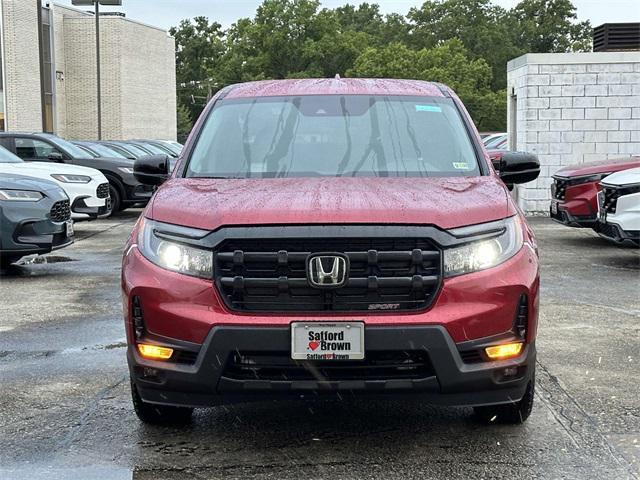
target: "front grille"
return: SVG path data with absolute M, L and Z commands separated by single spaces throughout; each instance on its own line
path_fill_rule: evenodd
M 608 213 L 616 214 L 617 200 L 620 195 L 620 190 L 614 188 L 604 187 L 602 191 L 603 193 L 602 208 Z
M 566 189 L 569 183 L 569 181 L 564 179 L 555 178 L 554 181 L 555 185 L 554 198 L 558 200 L 563 200 L 565 199 Z
M 426 308 L 434 298 L 440 283 L 441 267 L 440 252 L 430 240 L 419 238 L 350 238 L 342 239 L 328 238 L 324 239 L 258 239 L 228 240 L 222 243 L 215 253 L 215 281 L 227 306 L 232 310 L 269 312 L 358 311 L 381 311 L 416 310 Z M 307 279 L 306 264 L 309 254 L 324 252 L 341 253 L 349 258 L 350 270 L 347 283 L 342 287 L 334 289 L 322 289 L 311 287 Z
M 69 200 L 62 200 L 62 201 L 55 202 L 50 211 L 50 217 L 52 221 L 57 222 L 63 222 L 69 220 L 71 216 L 70 204 Z
M 109 183 L 103 183 L 98 186 L 96 192 L 97 198 L 105 198 L 109 197 Z
M 427 354 L 424 350 L 416 351 L 368 351 L 366 360 L 348 361 L 309 362 L 292 360 L 289 352 L 282 351 L 276 352 L 247 352 L 241 351 L 230 354 L 222 376 L 235 380 L 296 381 L 305 380 L 320 381 L 375 380 L 420 379 L 435 375 Z

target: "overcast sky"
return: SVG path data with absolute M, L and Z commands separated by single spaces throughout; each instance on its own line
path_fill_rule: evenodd
M 130 18 L 167 29 L 172 26 L 177 25 L 181 19 L 197 16 L 207 16 L 210 20 L 214 20 L 227 27 L 240 17 L 252 17 L 256 8 L 261 2 L 260 0 L 123 0 L 123 6 L 116 8 L 102 7 L 106 10 L 113 10 L 124 11 Z M 594 26 L 609 22 L 640 22 L 640 0 L 573 0 L 580 20 L 590 20 Z M 424 2 L 417 0 L 368 0 L 368 3 L 378 3 L 384 13 L 395 12 L 406 14 L 411 7 L 419 6 Z M 356 0 L 349 2 L 342 0 L 322 0 L 323 6 L 332 8 L 346 3 L 359 4 L 364 0 Z M 510 8 L 517 4 L 519 0 L 494 0 L 494 2 L 506 8 Z M 55 0 L 56 3 L 71 5 L 72 0 Z

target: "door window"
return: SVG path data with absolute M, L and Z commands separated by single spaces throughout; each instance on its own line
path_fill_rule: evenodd
M 40 140 L 27 138 L 15 138 L 15 149 L 18 156 L 23 159 L 31 159 L 48 160 L 52 153 L 61 153 L 58 149 L 46 142 Z

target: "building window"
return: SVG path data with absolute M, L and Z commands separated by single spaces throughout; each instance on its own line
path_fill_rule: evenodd
M 53 65 L 52 36 L 52 15 L 51 10 L 47 7 L 41 7 L 40 32 L 40 51 L 42 106 L 43 132 L 54 133 L 54 113 L 53 109 L 54 83 L 55 74 Z

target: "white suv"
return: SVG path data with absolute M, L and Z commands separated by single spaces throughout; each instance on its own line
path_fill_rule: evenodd
M 606 177 L 600 184 L 602 189 L 598 196 L 598 204 L 599 210 L 597 231 L 603 237 L 618 243 L 628 243 L 640 246 L 640 168 L 634 168 L 615 173 Z
M 72 216 L 73 219 L 93 218 L 108 213 L 110 208 L 109 185 L 108 181 L 104 175 L 96 169 L 60 163 L 32 162 L 25 162 L 17 156 L 0 146 L 0 173 L 15 174 L 52 181 L 58 184 L 65 192 L 70 199 Z

